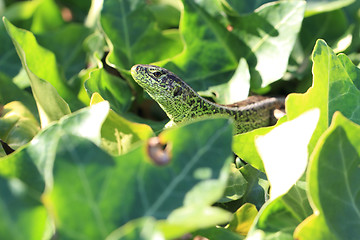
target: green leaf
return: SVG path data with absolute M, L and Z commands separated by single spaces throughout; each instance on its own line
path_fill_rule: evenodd
M 358 71 L 356 67 L 348 62 L 344 66 L 343 64 L 344 60 L 339 59 L 323 40 L 319 40 L 316 44 L 313 53 L 313 86 L 304 94 L 291 94 L 287 97 L 286 104 L 286 110 L 289 121 L 290 120 L 295 118 L 306 111 L 313 108 L 320 108 L 320 119 L 310 142 L 309 151 L 311 153 L 317 141 L 322 133 L 328 128 L 331 118 L 335 111 L 340 111 L 348 118 L 356 123 L 360 123 L 360 110 L 358 106 L 360 102 L 360 91 L 354 84 L 356 80 L 351 78 Z M 342 56 L 341 59 L 346 57 Z
M 127 152 L 142 141 L 146 140 L 155 135 L 150 126 L 140 123 L 130 121 L 114 112 L 111 109 L 102 127 L 101 131 L 102 141 L 101 145 L 108 152 L 117 155 L 123 154 Z M 99 94 L 95 93 L 91 99 L 91 104 L 92 104 L 104 101 L 104 100 Z
M 45 235 L 45 231 L 48 226 L 48 215 L 44 206 L 40 203 L 39 199 L 34 199 L 33 195 L 29 189 L 16 179 L 11 179 L 11 180 L 0 177 L 0 238 L 3 239 L 13 240 L 17 239 L 30 240 L 35 240 L 47 238 L 49 237 Z
M 328 240 L 337 240 L 336 236 L 332 233 L 332 231 L 327 224 L 323 216 L 318 214 L 313 214 L 302 222 L 303 223 L 299 224 L 294 233 L 294 238 L 301 240 L 311 239 Z
M 170 146 L 170 163 L 159 166 L 153 156 L 147 156 L 146 150 L 149 146 L 144 144 L 123 155 L 114 158 L 102 151 L 88 140 L 70 134 L 63 134 L 59 141 L 55 157 L 52 190 L 46 193 L 45 199 L 57 217 L 56 222 L 59 236 L 75 239 L 103 239 L 112 231 L 130 220 L 145 216 L 152 216 L 158 219 L 165 219 L 176 209 L 184 205 L 184 210 L 177 210 L 178 214 L 182 215 L 197 206 L 198 210 L 197 219 L 203 219 L 189 226 L 193 229 L 197 226 L 208 227 L 219 221 L 223 222 L 223 218 L 214 218 L 224 214 L 224 210 L 210 207 L 221 196 L 226 184 L 229 162 L 231 151 L 230 147 L 232 131 L 230 122 L 225 119 L 213 119 L 196 122 L 182 127 L 170 129 L 159 136 L 160 143 Z M 210 208 L 214 215 L 208 222 L 204 221 L 207 211 L 201 212 L 200 209 Z M 199 176 L 196 172 L 205 170 L 210 174 Z M 176 218 L 169 223 L 177 220 L 185 226 L 189 225 L 181 219 Z M 198 197 L 198 201 L 194 202 L 194 197 Z M 192 134 L 196 129 L 197 135 Z
M 183 35 L 186 47 L 182 53 L 168 61 L 157 63 L 173 71 L 188 83 L 196 90 L 213 92 L 217 102 L 224 103 L 233 99 L 227 99 L 225 92 L 231 90 L 234 85 L 239 86 L 246 85 L 249 70 L 240 64 L 242 75 L 234 75 L 241 58 L 245 58 L 249 66 L 252 79 L 252 87 L 258 88 L 279 79 L 285 72 L 288 59 L 301 24 L 304 8 L 304 2 L 288 2 L 284 1 L 261 8 L 251 15 L 237 18 L 231 18 L 233 30 L 231 32 L 203 8 L 192 0 L 183 0 L 184 10 L 180 25 L 181 34 Z M 246 94 L 248 89 L 238 89 L 242 97 L 244 90 Z M 231 79 L 231 87 L 226 83 Z M 223 84 L 224 90 L 219 89 Z
M 56 4 L 54 0 L 38 0 L 39 3 L 34 13 L 30 30 L 34 33 L 39 33 L 54 29 L 60 26 L 64 23 L 59 7 Z
M 307 201 L 307 197 L 305 188 L 305 184 L 294 185 L 288 193 L 273 200 L 268 201 L 261 209 L 255 220 L 253 225 L 247 237 L 249 239 L 262 239 L 266 240 L 275 239 L 294 239 L 293 236 L 294 231 L 299 224 L 312 212 L 309 204 Z
M 229 19 L 233 29 L 232 31 L 248 48 L 243 50 L 242 56 L 247 59 L 248 64 L 251 70 L 252 82 L 251 87 L 255 89 L 266 86 L 282 77 L 286 70 L 290 54 L 292 50 L 303 19 L 305 5 L 305 1 L 280 1 L 267 4 L 255 10 L 253 14 L 247 16 L 233 17 Z
M 326 39 L 326 42 L 331 46 L 335 45 L 337 41 L 341 39 L 344 35 L 345 28 L 347 30 L 350 24 L 344 11 L 340 10 L 335 11 L 327 12 L 309 17 L 304 18 L 303 24 L 299 36 L 299 41 L 305 53 L 304 56 L 307 59 L 310 54 L 314 47 L 314 43 L 319 39 Z M 305 61 L 309 61 L 306 59 L 302 59 Z
M 86 68 L 86 54 L 85 49 L 83 45 L 84 39 L 90 35 L 90 29 L 86 28 L 82 25 L 73 23 L 65 25 L 55 30 L 43 33 L 36 36 L 39 43 L 42 46 L 53 52 L 56 56 L 56 60 L 59 67 L 59 71 L 69 80 L 73 77 L 77 75 L 82 69 Z M 80 88 L 80 84 L 77 82 L 70 82 L 67 83 L 73 88 L 78 89 Z
M 320 113 L 317 108 L 303 114 L 295 119 L 282 124 L 278 126 L 268 133 L 255 139 L 255 143 L 264 163 L 265 170 L 271 186 L 270 193 L 271 199 L 274 199 L 281 195 L 286 193 L 300 178 L 303 174 L 307 166 L 308 155 L 307 147 L 318 121 Z
M 90 96 L 96 92 L 101 95 L 101 97 L 110 102 L 111 107 L 115 112 L 120 113 L 126 112 L 129 108 L 131 103 L 132 97 L 131 90 L 128 84 L 124 80 L 109 73 L 102 68 L 94 70 L 90 73 L 90 77 L 85 83 L 85 87 L 87 91 Z
M 240 157 L 246 162 L 251 164 L 254 167 L 260 170 L 261 171 L 265 172 L 263 162 L 258 152 L 255 144 L 255 140 L 256 136 L 262 136 L 266 134 L 276 127 L 283 123 L 285 120 L 286 122 L 286 116 L 279 120 L 275 126 L 259 128 L 252 131 L 241 134 L 234 135 L 233 137 L 233 141 L 232 148 L 235 154 Z
M 246 164 L 246 165 L 240 168 L 240 170 L 242 174 L 245 178 L 248 183 L 246 192 L 242 198 L 242 202 L 246 203 L 250 203 L 254 204 L 259 210 L 261 207 L 269 197 L 268 195 L 269 189 L 269 183 L 266 177 L 265 173 L 262 172 L 256 169 L 249 164 Z
M 162 235 L 162 234 L 157 227 L 155 219 L 154 219 L 150 217 L 145 217 L 143 218 L 137 219 L 129 222 L 121 227 L 112 232 L 109 236 L 107 236 L 105 240 L 122 240 L 120 239 L 127 240 L 145 240 L 156 239 L 161 240 L 165 239 Z
M 37 8 L 40 3 L 40 1 L 25 1 L 21 2 L 16 2 L 12 4 L 11 3 L 2 15 L 11 21 L 15 21 L 26 20 L 30 19 L 33 15 Z
M 99 66 L 103 65 L 101 61 L 105 53 L 104 50 L 106 45 L 104 36 L 100 32 L 98 29 L 97 31 L 95 31 L 84 40 L 84 46 L 88 55 L 89 59 L 89 65 Z
M 182 44 L 180 38 L 175 39 L 160 30 L 149 8 L 144 0 L 109 0 L 104 2 L 101 14 L 101 25 L 107 37 L 111 43 L 111 50 L 108 56 L 107 61 L 112 64 L 120 71 L 129 70 L 134 64 L 141 63 L 148 63 L 168 58 L 173 56 L 182 50 Z
M 0 78 L 2 82 L 4 77 L 2 75 L 6 75 L 6 77 L 12 77 L 16 76 L 19 72 L 21 68 L 21 62 L 20 62 L 12 43 L 10 38 L 7 33 L 5 28 L 1 23 L 0 26 L 0 43 L 1 41 L 0 48 L 0 71 L 2 74 Z M 2 87 L 6 85 L 1 83 Z M 0 91 L 0 95 L 4 95 Z
M 342 64 L 349 76 L 353 83 L 356 87 L 359 91 L 360 89 L 360 69 L 354 66 L 354 65 L 348 57 L 344 54 L 339 54 L 338 57 Z
M 213 17 L 208 14 L 205 9 L 200 6 L 192 0 L 183 0 L 184 9 L 180 24 L 180 30 L 185 42 L 185 48 L 182 53 L 171 59 L 157 64 L 172 71 L 192 86 L 196 90 L 206 91 L 212 86 L 224 84 L 232 77 L 240 59 L 242 47 L 234 35 L 230 32 L 220 23 Z M 216 91 L 215 95 L 219 95 Z
M 233 75 L 228 82 L 214 86 L 210 87 L 208 91 L 203 91 L 199 92 L 200 95 L 205 96 L 214 97 L 214 93 L 218 103 L 233 103 L 241 101 L 247 98 L 249 93 L 250 85 L 250 75 L 249 68 L 244 58 L 241 58 L 237 67 Z
M 245 193 L 247 188 L 247 182 L 246 180 L 240 171 L 235 166 L 235 164 L 231 164 L 231 169 L 227 185 L 225 191 L 223 195 L 223 198 L 218 201 L 222 203 L 237 200 L 241 198 Z
M 9 78 L 5 75 L 0 73 L 0 85 L 2 86 L 0 89 L 0 104 L 4 105 L 13 101 L 18 101 L 22 103 L 31 113 L 37 116 L 38 112 L 37 111 L 36 104 L 33 97 L 27 92 L 22 90 Z
M 338 112 L 334 114 L 332 123 L 328 130 L 323 134 L 315 148 L 310 160 L 309 167 L 307 174 L 309 188 L 310 198 L 316 212 L 324 218 L 329 229 L 336 235 L 338 239 L 354 239 L 354 236 L 360 236 L 359 228 L 360 224 L 360 205 L 357 197 L 359 193 L 358 183 L 360 174 L 359 166 L 360 162 L 360 126 L 347 119 Z
M 234 214 L 233 218 L 230 222 L 228 228 L 229 229 L 242 235 L 245 236 L 247 235 L 250 228 L 255 218 L 258 213 L 256 206 L 250 203 L 246 203 L 240 207 Z
M 37 121 L 30 111 L 20 102 L 12 102 L 5 105 L 1 113 L 0 124 L 0 139 L 6 142 L 11 148 L 16 149 L 29 142 L 36 134 L 40 129 L 39 123 Z
M 217 239 L 236 240 L 240 240 L 245 239 L 244 237 L 229 230 L 224 228 L 218 227 L 211 227 L 213 228 L 204 229 L 196 231 L 193 235 L 196 236 L 200 236 L 204 237 L 208 239 Z
M 109 105 L 105 102 L 81 110 L 65 117 L 57 123 L 53 124 L 41 132 L 28 144 L 9 155 L 1 159 L 0 164 L 0 174 L 7 177 L 16 177 L 38 193 L 43 192 L 46 183 L 48 185 L 52 182 L 51 177 L 52 167 L 59 140 L 64 134 L 68 133 L 88 139 L 100 144 L 100 132 L 101 126 L 109 110 Z
M 184 235 L 195 230 L 205 228 L 219 224 L 223 224 L 228 222 L 231 218 L 231 213 L 222 209 L 217 207 L 201 206 L 188 206 L 181 208 L 177 209 L 171 213 L 169 217 L 164 221 L 159 221 L 159 228 L 166 238 L 167 239 L 173 239 Z
M 229 16 L 238 16 L 242 14 L 251 13 L 257 8 L 261 6 L 263 4 L 272 1 L 270 0 L 250 1 L 246 1 L 228 0 L 221 0 L 219 1 L 222 5 L 222 6 L 226 12 Z
M 181 2 L 179 1 L 159 0 L 161 1 L 155 1 L 150 3 L 149 8 L 153 13 L 154 17 L 155 17 L 158 24 L 161 29 L 166 29 L 176 27 L 178 27 L 179 23 L 180 17 Z
M 306 10 L 305 13 L 305 17 L 308 17 L 317 14 L 325 12 L 331 11 L 345 7 L 355 2 L 355 0 L 332 0 L 322 1 L 316 0 L 318 1 L 309 1 L 307 4 Z
M 42 127 L 46 126 L 53 121 L 59 120 L 63 116 L 70 113 L 69 107 L 62 97 L 59 95 L 61 95 L 67 100 L 75 99 L 73 94 L 60 75 L 57 68 L 54 54 L 38 45 L 32 33 L 17 28 L 4 18 L 3 20 L 7 30 L 18 52 L 24 68 L 25 68 L 31 83 L 33 93 L 38 107 Z

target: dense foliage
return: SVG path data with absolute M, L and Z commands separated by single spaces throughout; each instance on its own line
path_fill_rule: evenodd
M 213 239 L 357 239 L 360 235 L 360 70 L 356 65 L 360 59 L 360 2 L 352 0 L 317 1 L 159 0 L 117 0 L 91 1 L 49 0 L 15 1 L 0 1 L 0 11 L 3 17 L 0 27 L 0 136 L 2 147 L 0 151 L 0 239 L 108 239 L 192 239 L 197 236 Z M 246 98 L 249 94 L 286 95 L 286 114 L 276 125 L 233 136 L 232 121 L 222 118 L 208 118 L 164 129 L 167 119 L 162 111 L 131 78 L 129 68 L 138 63 L 159 65 L 173 71 L 202 95 L 222 104 L 232 103 Z

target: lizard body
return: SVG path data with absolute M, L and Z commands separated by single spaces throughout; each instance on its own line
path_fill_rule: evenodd
M 235 133 L 243 133 L 258 128 L 270 125 L 274 110 L 280 108 L 283 104 L 284 98 L 264 98 L 263 100 L 241 107 L 231 107 L 214 103 L 202 97 L 187 84 L 173 73 L 163 68 L 152 65 L 143 65 L 139 64 L 132 67 L 131 74 L 134 79 L 160 106 L 174 123 L 178 123 L 191 120 L 205 115 L 220 116 L 231 116 L 235 121 Z

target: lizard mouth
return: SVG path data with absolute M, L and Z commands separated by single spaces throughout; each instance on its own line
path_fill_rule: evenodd
M 136 83 L 137 82 L 141 87 L 146 81 L 145 77 L 144 77 L 146 72 L 144 67 L 142 65 L 138 64 L 132 67 L 130 71 L 132 76 Z
M 134 79 L 137 79 L 139 74 L 139 72 L 144 71 L 142 67 L 140 66 L 142 65 L 136 64 L 138 65 L 134 65 L 131 69 L 130 71 L 132 76 L 133 76 Z

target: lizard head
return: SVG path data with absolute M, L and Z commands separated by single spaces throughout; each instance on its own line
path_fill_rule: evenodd
M 145 65 L 140 64 L 134 65 L 131 69 L 131 74 L 134 80 L 157 102 L 164 110 L 171 119 L 177 118 L 178 115 L 182 115 L 182 112 L 187 111 L 187 108 L 189 100 L 196 95 L 197 95 L 195 91 L 188 85 L 173 73 L 164 68 L 152 65 Z
M 131 74 L 135 81 L 155 100 L 161 104 L 164 100 L 167 101 L 181 100 L 184 96 L 185 93 L 189 93 L 192 89 L 189 92 L 189 86 L 173 73 L 163 68 L 157 66 L 151 65 L 143 65 L 139 64 L 135 65 L 131 68 Z

